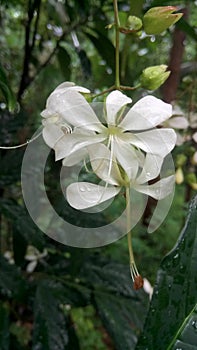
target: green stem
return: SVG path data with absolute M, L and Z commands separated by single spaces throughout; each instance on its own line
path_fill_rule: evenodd
M 118 7 L 117 0 L 113 0 L 114 10 L 114 16 L 116 32 L 115 41 L 115 85 L 116 89 L 120 89 L 120 70 L 119 53 L 119 48 L 120 44 L 119 35 L 120 34 L 119 31 L 120 24 L 118 11 Z
M 134 258 L 134 256 L 132 246 L 131 229 L 131 212 L 130 195 L 130 189 L 128 186 L 126 189 L 126 208 L 127 226 L 127 231 L 128 245 L 129 251 L 130 265 L 134 263 L 135 263 Z

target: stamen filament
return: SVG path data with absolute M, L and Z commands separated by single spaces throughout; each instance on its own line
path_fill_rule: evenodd
M 36 140 L 42 133 L 41 131 L 40 133 L 33 138 L 29 140 L 22 144 L 14 146 L 0 146 L 0 149 L 15 149 L 20 148 L 27 145 L 28 144 Z
M 126 187 L 126 206 L 127 224 L 127 229 L 128 235 L 127 233 L 128 243 L 129 254 L 130 266 L 130 272 L 132 280 L 134 284 L 134 289 L 140 289 L 143 285 L 143 280 L 140 274 L 139 273 L 135 263 L 132 245 L 131 230 L 131 213 L 130 194 L 130 188 L 128 187 Z

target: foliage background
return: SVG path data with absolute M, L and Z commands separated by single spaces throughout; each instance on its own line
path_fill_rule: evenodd
M 151 203 L 142 221 L 134 230 L 134 247 L 137 263 L 142 273 L 153 285 L 156 281 L 155 293 L 150 309 L 148 295 L 142 291 L 137 293 L 132 289 L 128 268 L 127 241 L 123 239 L 105 248 L 91 249 L 80 249 L 63 246 L 45 236 L 32 222 L 24 206 L 20 184 L 20 168 L 25 149 L 0 150 L 0 228 L 1 232 L 0 279 L 0 350 L 56 350 L 71 349 L 76 350 L 135 349 L 149 308 L 148 318 L 136 349 L 174 349 L 173 339 L 180 336 L 186 325 L 195 331 L 197 324 L 195 310 L 197 284 L 196 277 L 196 203 L 191 204 L 191 213 L 183 233 L 188 245 L 177 245 L 181 256 L 178 264 L 172 262 L 177 253 L 176 249 L 163 260 L 156 279 L 156 274 L 162 259 L 173 247 L 185 222 L 188 204 L 195 192 L 190 183 L 195 183 L 196 167 L 192 160 L 196 147 L 190 136 L 197 130 L 195 122 L 184 132 L 187 141 L 174 150 L 175 165 L 180 168 L 180 159 L 184 159 L 181 166 L 185 179 L 177 188 L 169 216 L 155 234 L 147 235 L 146 230 Z M 57 85 L 66 80 L 70 80 L 97 93 L 114 84 L 114 32 L 105 28 L 108 24 L 113 22 L 113 6 L 110 0 L 57 1 L 53 0 L 6 1 L 0 0 L 0 7 L 0 91 L 0 145 L 11 145 L 26 142 L 40 124 L 40 113 L 44 107 L 47 96 Z M 119 2 L 120 17 L 123 24 L 130 13 L 141 17 L 151 6 L 178 5 L 184 12 L 186 17 L 160 36 L 121 36 L 121 80 L 126 85 L 137 85 L 142 70 L 148 66 L 169 63 L 176 83 L 171 90 L 168 83 L 153 94 L 170 102 L 175 101 L 182 108 L 187 119 L 195 118 L 197 93 L 196 81 L 197 1 L 123 1 Z M 50 195 L 60 211 L 70 210 L 61 199 L 61 194 L 54 178 L 59 173 L 60 164 L 53 165 L 52 153 L 45 179 L 53 190 Z M 166 309 L 169 313 L 165 315 L 166 301 L 178 296 L 176 287 L 185 288 L 175 309 Z M 187 334 L 179 348 L 195 350 L 195 332 Z M 172 334 L 165 330 L 166 316 L 170 325 L 174 324 L 174 314 L 177 321 Z M 135 100 L 147 93 L 142 88 L 135 93 L 127 92 Z M 183 265 L 185 284 L 181 279 L 176 279 L 178 268 Z M 158 348 L 157 337 L 163 340 L 163 347 Z M 170 49 L 176 44 L 176 56 Z M 29 254 L 33 257 L 30 265 Z M 181 59 L 177 65 L 177 56 Z

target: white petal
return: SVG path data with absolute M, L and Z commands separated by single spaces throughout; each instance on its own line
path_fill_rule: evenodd
M 156 178 L 159 174 L 161 170 L 161 167 L 163 163 L 163 158 L 157 155 L 153 154 L 147 153 L 143 167 L 142 171 L 141 173 L 137 179 L 138 184 L 143 184 L 151 180 Z
M 105 145 L 101 144 L 96 144 L 88 147 L 88 150 L 90 158 L 91 165 L 93 170 L 99 178 L 100 178 L 106 182 L 113 185 L 119 185 L 122 180 L 122 178 L 117 164 L 114 160 L 110 161 L 111 153 L 110 151 Z
M 154 184 L 150 185 L 142 185 L 134 184 L 132 187 L 137 191 L 148 195 L 155 199 L 159 200 L 164 198 L 170 194 L 173 191 L 175 182 L 175 177 L 176 176 L 172 175 L 171 176 L 164 178 L 158 181 Z
M 69 89 L 75 90 L 82 93 L 91 93 L 89 92 L 91 91 L 86 88 L 80 86 L 76 86 L 73 82 L 65 82 L 63 83 L 62 83 L 56 87 L 56 89 L 51 93 L 53 94 L 57 92 L 58 90 L 62 90 L 66 91 L 64 90 Z
M 119 126 L 121 128 L 126 131 L 137 131 L 142 130 L 151 129 L 155 126 L 150 122 L 152 121 L 145 118 L 141 115 L 135 111 L 131 108 L 129 111 L 120 123 Z
M 26 268 L 26 270 L 28 273 L 32 273 L 35 269 L 37 265 L 37 260 L 33 260 L 35 261 L 31 261 L 30 264 L 29 262 Z
M 106 103 L 107 119 L 107 123 L 111 125 L 115 125 L 116 123 L 116 116 L 119 110 L 124 106 L 132 102 L 131 98 L 128 97 L 119 91 L 117 90 L 115 90 L 108 95 L 106 99 Z
M 63 164 L 63 166 L 72 166 L 82 161 L 83 160 L 84 160 L 88 153 L 86 148 L 84 148 L 77 150 L 78 151 L 72 153 L 71 155 L 64 158 L 62 162 Z
M 73 126 L 82 127 L 88 130 L 93 130 L 99 132 L 105 129 L 105 128 L 100 122 L 93 110 L 84 97 L 79 93 L 70 88 L 71 89 L 61 90 L 61 89 L 55 93 L 52 93 L 49 97 L 47 101 L 47 109 L 53 111 L 53 113 L 58 114 L 68 123 Z
M 101 142 L 105 140 L 105 136 L 99 135 L 86 135 L 82 134 L 72 133 L 73 134 L 68 134 L 64 135 L 61 139 L 58 140 L 54 147 L 55 150 L 56 160 L 60 160 L 61 159 L 69 156 L 75 152 L 79 150 L 92 144 Z
M 192 137 L 195 142 L 197 143 L 197 132 L 195 132 Z
M 156 126 L 160 124 L 169 118 L 172 114 L 172 107 L 170 104 L 166 103 L 159 99 L 153 96 L 145 96 L 136 103 L 135 104 L 131 109 L 133 111 L 139 113 L 142 117 L 146 119 L 150 122 L 152 126 Z
M 90 208 L 116 196 L 119 192 L 120 191 L 120 187 L 109 187 L 105 188 L 105 187 L 85 182 L 76 182 L 78 183 L 73 183 L 67 187 L 66 194 L 68 203 L 73 207 L 80 210 Z
M 135 151 L 134 147 L 121 141 L 118 137 L 115 138 L 114 147 L 114 154 L 117 159 L 119 163 L 125 171 L 130 179 L 135 179 L 138 171 L 139 164 L 139 160 L 136 152 Z
M 189 125 L 188 120 L 184 117 L 179 116 L 181 117 L 176 116 L 178 117 L 173 117 L 169 119 L 168 124 L 169 127 L 171 127 L 179 129 L 186 129 Z
M 172 129 L 155 129 L 153 130 L 147 131 L 139 133 L 134 134 L 130 134 L 128 133 L 124 135 L 125 139 L 126 141 L 126 139 L 132 144 L 146 152 L 149 153 L 155 154 L 159 156 L 164 157 L 174 148 L 176 141 L 176 134 L 174 130 Z
M 43 132 L 42 132 L 44 140 L 49 147 L 54 148 L 54 146 L 61 137 L 64 136 L 64 132 L 62 131 L 60 127 L 59 127 L 54 124 L 48 124 L 43 128 Z

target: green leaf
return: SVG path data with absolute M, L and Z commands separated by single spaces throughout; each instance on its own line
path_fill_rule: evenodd
M 111 67 L 112 70 L 114 70 L 115 64 L 115 60 L 114 55 L 115 49 L 112 43 L 107 37 L 95 30 L 94 31 L 92 35 L 90 32 L 85 31 L 85 35 L 88 37 L 95 47 L 100 55 L 106 62 L 109 67 Z
M 3 350 L 9 350 L 9 345 L 10 341 L 9 336 L 9 312 L 7 308 L 0 302 L 0 349 Z
M 136 348 L 136 350 L 144 350 L 148 348 L 153 349 L 166 350 L 174 340 L 176 336 L 179 336 L 179 332 L 186 319 L 196 305 L 197 299 L 197 219 L 197 195 L 191 203 L 187 219 L 185 226 L 175 247 L 164 259 L 158 272 L 157 279 L 152 300 L 146 321 L 143 333 L 140 338 Z M 183 348 L 188 350 L 192 347 L 188 345 Z
M 70 55 L 68 53 L 66 49 L 60 46 L 58 50 L 58 51 L 57 55 L 61 71 L 62 71 L 63 75 L 65 80 L 69 81 L 70 80 L 71 72 L 71 66 L 70 68 L 71 60 Z
M 116 349 L 121 350 L 132 350 L 137 341 L 137 337 L 143 326 L 148 304 L 148 299 L 143 290 L 136 292 L 133 288 L 128 267 L 121 264 L 113 263 L 104 264 L 103 266 L 94 265 L 93 263 L 88 263 L 85 267 L 84 274 L 86 275 L 86 279 L 92 284 L 94 303 L 104 325 L 116 345 Z
M 168 350 L 175 350 L 179 349 L 188 350 L 197 350 L 197 303 L 194 308 L 187 317 L 182 324 L 176 334 L 175 337 L 167 349 Z
M 27 290 L 25 281 L 21 276 L 20 270 L 16 268 L 16 266 L 11 264 L 4 258 L 0 256 L 0 293 L 10 298 L 13 298 L 20 301 L 24 299 L 25 294 Z
M 39 285 L 37 289 L 35 301 L 34 314 L 34 324 L 33 341 L 33 345 L 32 350 L 65 350 L 68 343 L 68 336 L 66 326 L 66 317 L 61 309 L 61 305 L 63 294 L 62 286 L 60 284 L 47 280 L 43 280 Z

